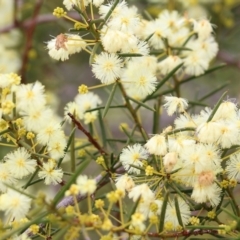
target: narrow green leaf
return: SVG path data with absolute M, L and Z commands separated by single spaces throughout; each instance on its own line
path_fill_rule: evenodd
M 63 126 L 66 121 L 66 117 L 60 124 L 60 126 Z
M 202 101 L 213 95 L 218 92 L 224 88 L 228 85 L 229 85 L 229 82 L 227 82 L 222 85 L 216 88 L 212 91 L 207 94 L 198 100 L 198 101 Z
M 102 116 L 100 109 L 98 112 L 98 118 L 100 127 L 102 142 L 104 148 L 106 148 L 107 143 L 106 138 L 106 132 L 105 127 Z
M 204 225 L 188 225 L 190 226 L 186 226 L 185 228 L 190 229 L 208 229 L 206 230 L 210 229 L 214 229 L 212 230 L 216 229 L 214 230 L 221 229 L 225 229 L 225 227 L 214 226 Z
M 69 28 L 68 31 L 70 32 L 79 33 L 80 31 L 81 35 L 84 31 L 86 32 L 89 30 L 85 28 L 76 29 L 74 28 Z
M 172 93 L 176 91 L 174 89 L 170 89 L 159 93 L 156 93 L 151 96 L 148 97 L 147 100 L 155 99 L 170 93 Z M 145 99 L 144 102 L 146 101 Z
M 197 34 L 195 33 L 190 34 L 189 36 L 184 42 L 181 47 L 187 46 L 186 45 L 191 38 L 195 35 Z M 179 50 L 177 53 L 177 56 L 180 52 Z
M 144 10 L 143 13 L 144 16 L 150 21 L 154 20 L 152 16 L 151 16 L 147 10 Z
M 149 55 L 159 55 L 164 53 L 166 51 L 162 49 L 159 50 L 153 50 L 149 52 Z
M 12 98 L 12 100 L 15 105 L 15 107 L 13 109 L 13 117 L 15 118 L 17 116 L 16 107 L 16 93 L 17 92 L 13 91 Z
M 154 31 L 153 33 L 148 36 L 144 41 L 147 42 L 152 38 L 155 33 Z
M 98 50 L 98 48 L 99 48 L 101 43 L 99 42 L 97 42 L 94 46 L 92 50 L 92 52 L 89 59 L 89 63 L 91 66 L 94 61 L 94 58 Z
M 192 105 L 191 107 L 194 106 L 203 106 L 204 107 L 209 106 L 207 104 L 196 101 L 189 101 L 188 103 Z
M 60 167 L 60 166 L 62 162 L 65 157 L 70 145 L 71 145 L 72 140 L 73 141 L 76 128 L 77 127 L 74 127 L 71 132 L 66 146 L 64 150 L 64 154 L 62 158 L 60 158 L 60 159 L 57 166 Z
M 133 164 L 129 164 L 129 166 L 140 170 L 143 171 L 145 171 L 145 169 L 140 167 Z M 129 167 L 129 169 L 130 169 L 130 168 Z
M 161 212 L 159 224 L 159 233 L 163 232 L 164 226 L 165 216 L 167 207 L 169 192 L 167 191 L 166 190 L 165 195 L 163 200 L 162 209 L 161 207 Z
M 118 56 L 123 57 L 141 57 L 144 55 L 137 53 L 119 53 Z
M 109 109 L 111 103 L 113 99 L 117 86 L 118 85 L 116 81 L 113 86 L 110 94 L 105 107 L 103 113 L 103 118 L 105 117 Z
M 110 162 L 112 168 L 115 164 L 114 155 L 114 153 L 111 153 L 110 156 Z
M 126 143 L 126 145 L 129 145 L 131 140 L 134 135 L 136 128 L 137 130 L 137 126 L 135 123 L 135 125 L 132 129 L 132 131 L 130 135 L 130 139 L 129 137 Z M 138 143 L 140 142 L 138 141 L 137 141 Z M 145 144 L 145 141 L 144 142 Z
M 226 64 L 222 64 L 222 65 L 217 66 L 210 69 L 206 71 L 201 75 L 197 76 L 193 76 L 186 79 L 178 83 L 180 84 L 180 85 L 193 80 L 206 75 L 217 70 L 222 68 L 226 66 Z
M 21 190 L 17 188 L 12 185 L 11 185 L 4 183 L 3 182 L 4 185 L 11 189 L 12 189 L 17 192 L 28 197 L 28 198 L 35 199 L 35 196 L 31 195 L 32 194 L 26 193 L 26 192 Z
M 100 18 L 98 19 L 94 19 L 90 21 L 90 25 L 98 23 L 104 22 L 104 19 Z
M 65 238 L 63 238 L 66 233 L 69 229 L 69 228 L 68 224 L 67 226 L 65 226 L 60 229 L 56 230 L 57 232 L 54 233 L 56 234 L 51 234 L 52 240 L 61 240 Z
M 94 132 L 93 134 L 94 130 L 93 125 L 91 122 L 89 125 L 88 123 L 88 127 L 90 135 L 94 136 Z
M 104 18 L 104 22 L 101 23 L 99 27 L 100 30 L 103 26 L 106 21 L 107 23 L 107 21 L 110 17 L 114 10 L 118 4 L 120 0 L 115 0 L 112 5 L 110 9 L 107 14 L 106 14 Z
M 238 220 L 240 220 L 238 216 L 229 211 L 228 209 L 224 208 L 219 208 L 230 216 L 235 220 L 238 222 L 240 221 Z
M 180 132 L 189 131 L 194 131 L 197 129 L 192 127 L 188 127 L 186 128 L 182 128 L 176 129 L 172 131 L 166 133 L 166 135 L 170 135 L 175 134 Z
M 207 121 L 208 122 L 210 122 L 213 118 L 215 114 L 223 100 L 224 97 L 226 96 L 227 92 L 228 91 L 224 92 L 213 109 Z
M 127 222 L 130 222 L 131 220 L 132 215 L 134 214 L 138 206 L 141 199 L 141 197 L 139 197 L 135 203 L 133 207 L 129 213 Z
M 73 132 L 73 134 L 70 146 L 70 156 L 71 168 L 71 172 L 74 172 L 75 170 L 76 165 L 75 150 L 75 132 L 76 128 L 74 123 L 72 123 L 72 130 L 71 135 Z
M 5 129 L 7 130 L 4 130 L 0 132 L 0 136 L 6 133 L 10 132 L 10 129 Z
M 155 112 L 153 112 L 153 126 L 152 133 L 155 134 L 159 133 L 160 129 L 159 131 L 160 127 L 160 115 L 161 103 L 161 99 L 159 98 L 160 99 L 156 99 L 156 103 L 154 105 Z
M 219 207 L 217 206 L 216 210 L 215 214 L 216 212 L 216 216 L 218 216 L 222 211 L 220 204 L 219 203 Z M 226 208 L 230 203 L 228 200 L 222 207 L 222 208 Z M 224 200 L 224 194 L 222 194 L 223 198 Z M 223 202 L 223 201 L 222 200 L 222 202 Z
M 77 150 L 83 149 L 81 148 L 85 148 L 92 145 L 91 143 L 86 143 L 82 145 L 75 148 L 75 152 Z
M 23 232 L 25 230 L 32 225 L 35 224 L 41 223 L 43 218 L 49 214 L 48 212 L 43 212 L 45 213 L 40 214 L 37 218 L 26 223 L 21 225 L 18 227 L 14 228 L 6 233 L 1 235 L 0 238 L 0 240 L 6 240 L 13 236 L 15 234 Z
M 192 49 L 184 47 L 171 47 L 172 50 L 176 50 L 183 51 L 181 50 L 190 51 L 194 51 Z
M 156 88 L 153 93 L 146 97 L 144 101 L 142 102 L 144 102 L 149 99 L 150 99 L 153 94 L 157 92 L 157 90 L 159 90 L 172 76 L 182 67 L 183 63 L 180 64 L 176 67 L 162 79 L 162 81 L 158 83 L 158 86 L 157 84 Z
M 38 179 L 34 181 L 33 181 L 28 184 L 28 186 L 30 186 L 43 181 L 43 179 Z
M 52 202 L 52 206 L 54 207 L 64 195 L 66 191 L 67 190 L 68 190 L 71 185 L 71 184 L 75 182 L 77 178 L 80 174 L 87 166 L 90 162 L 90 160 L 86 160 L 82 162 L 81 162 L 79 166 L 78 167 L 75 172 L 66 184 L 62 187 L 54 198 Z
M 27 189 L 28 185 L 29 187 L 31 183 L 34 178 L 37 174 L 39 170 L 39 168 L 37 168 L 33 174 L 31 176 L 25 185 L 21 188 L 26 189 Z
M 105 106 L 100 106 L 92 109 L 90 109 L 84 112 L 91 112 L 101 110 L 105 108 Z M 126 108 L 126 105 L 116 105 L 115 106 L 111 106 L 108 108 Z
M 182 220 L 180 208 L 179 209 L 178 196 L 176 195 L 175 194 L 174 199 L 175 207 L 178 220 L 179 224 L 179 225 L 183 227 L 184 226 Z
M 131 134 L 129 134 L 127 130 L 123 127 L 122 126 L 122 131 L 126 134 L 128 138 L 127 142 L 130 143 L 128 142 L 133 142 L 133 143 L 136 141 L 132 138 Z
M 188 202 L 188 204 L 192 210 L 196 208 L 194 206 L 190 201 L 194 202 L 192 200 L 187 197 L 189 196 L 187 196 L 183 193 L 187 193 L 187 191 L 185 190 L 179 189 L 178 186 L 177 187 L 173 181 L 170 185 L 172 189 L 173 188 L 176 192 L 176 194 L 177 192 L 179 196 L 187 202 Z M 192 192 L 192 188 L 191 190 L 188 191 Z
M 31 153 L 31 156 L 34 156 L 40 158 L 49 159 L 49 157 L 50 156 L 41 154 L 35 153 Z
M 128 96 L 128 99 L 138 104 L 143 107 L 152 111 L 155 112 L 155 109 L 154 109 L 150 107 L 146 104 L 145 104 L 142 102 Z

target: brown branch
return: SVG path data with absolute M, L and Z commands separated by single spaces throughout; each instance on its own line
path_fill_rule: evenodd
M 106 151 L 100 146 L 98 142 L 94 139 L 90 133 L 85 130 L 79 121 L 77 121 L 75 117 L 70 113 L 68 113 L 68 115 L 72 120 L 72 122 L 76 125 L 78 129 L 84 133 L 88 138 L 89 142 L 93 144 L 96 149 L 103 155 L 108 155 Z
M 20 72 L 20 74 L 22 78 L 22 83 L 26 83 L 25 75 L 29 58 L 29 51 L 32 47 L 32 40 L 33 36 L 37 23 L 36 19 L 39 14 L 41 7 L 43 3 L 43 0 L 38 0 L 36 3 L 31 20 L 31 23 L 29 27 L 25 29 L 26 37 L 26 41 L 25 48 L 23 53 L 22 62 L 22 66 Z M 16 25 L 16 20 L 15 23 Z
M 218 234 L 218 230 L 213 229 L 196 229 L 194 230 L 184 230 L 180 232 L 165 234 L 155 232 L 157 233 L 154 233 L 150 232 L 147 234 L 149 237 L 153 237 L 156 238 L 161 237 L 161 239 L 174 238 L 184 237 L 188 237 L 194 235 L 194 236 L 206 234 L 211 234 L 216 235 Z M 197 228 L 197 226 L 195 227 Z
M 11 24 L 0 29 L 0 33 L 4 33 L 9 31 L 15 28 L 18 28 L 25 29 L 29 28 L 32 24 L 33 19 L 31 18 L 19 23 L 18 21 L 17 21 L 12 24 Z M 35 21 L 37 25 L 40 24 L 55 21 L 63 20 L 67 21 L 67 20 L 63 18 L 57 18 L 51 14 L 43 14 L 36 17 Z M 80 19 L 80 17 L 78 13 L 70 13 L 72 14 L 68 14 L 68 16 L 77 20 L 78 19 Z

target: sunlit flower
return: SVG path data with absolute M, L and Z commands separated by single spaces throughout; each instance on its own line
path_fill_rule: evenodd
M 166 103 L 165 102 L 164 106 L 167 110 L 168 115 L 171 116 L 173 115 L 173 113 L 177 112 L 177 111 L 181 113 L 188 107 L 188 101 L 186 99 L 182 98 L 180 98 L 172 96 L 165 96 L 164 99 Z
M 53 184 L 55 185 L 62 182 L 63 173 L 62 169 L 58 169 L 57 170 L 55 162 L 50 160 L 48 162 L 44 163 L 43 164 L 42 169 L 43 170 L 39 171 L 38 176 L 40 179 L 44 179 L 44 183 L 47 185 Z
M 122 60 L 115 54 L 109 54 L 104 52 L 102 53 L 96 57 L 95 62 L 92 66 L 92 70 L 95 76 L 104 84 L 108 84 L 112 83 L 117 80 L 120 76 L 122 69 L 121 71 L 122 64 Z
M 133 145 L 123 149 L 119 159 L 126 171 L 127 169 L 128 173 L 132 173 L 139 174 L 140 172 L 140 171 L 137 167 L 140 167 L 143 165 L 142 160 L 146 160 L 148 156 L 148 153 L 146 149 L 139 144 L 135 144 Z M 136 166 L 136 168 L 134 167 L 135 166 Z M 131 166 L 132 165 L 134 166 Z
M 149 139 L 145 145 L 146 148 L 150 154 L 161 155 L 165 155 L 167 152 L 167 148 L 166 139 L 164 135 L 160 134 L 157 134 L 155 135 Z
M 79 187 L 79 192 L 82 194 L 93 194 L 95 191 L 97 187 L 96 182 L 96 180 L 94 179 L 90 179 L 85 175 L 80 175 L 77 179 L 77 181 L 76 182 Z
M 8 216 L 9 219 L 14 220 L 20 220 L 20 219 L 25 217 L 28 212 L 30 208 L 31 203 L 31 199 L 23 194 L 17 192 L 12 190 L 8 189 L 8 191 L 0 196 L 0 205 L 1 205 L 0 209 L 4 211 L 6 216 Z
M 21 147 L 23 148 L 19 148 L 13 152 L 7 154 L 4 159 L 6 163 L 9 168 L 10 172 L 12 173 L 15 178 L 19 178 L 20 179 L 34 172 L 36 168 L 37 164 L 36 160 L 33 159 L 32 160 L 30 155 L 25 148 Z
M 229 178 L 229 179 L 233 179 L 240 180 L 240 154 L 233 154 L 235 155 L 231 155 L 230 159 L 227 162 L 227 164 L 226 171 Z

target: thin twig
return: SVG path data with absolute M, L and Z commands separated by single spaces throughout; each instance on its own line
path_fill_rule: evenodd
M 31 17 L 30 19 L 26 19 L 26 20 L 22 22 L 17 22 L 19 21 L 13 22 L 13 23 L 2 28 L 0 28 L 0 33 L 5 33 L 13 29 L 18 28 L 25 29 L 29 28 L 32 24 L 33 20 Z M 68 20 L 60 18 L 57 18 L 51 14 L 42 14 L 38 16 L 37 16 L 35 20 L 33 21 L 35 21 L 37 25 L 44 23 L 55 21 L 63 20 L 68 21 Z M 80 18 L 78 13 L 72 13 L 68 15 L 70 17 L 76 19 L 76 20 Z
M 98 151 L 103 155 L 108 155 L 108 154 L 99 144 L 93 137 L 90 133 L 86 131 L 79 121 L 77 120 L 76 119 L 71 113 L 68 113 L 68 116 L 72 119 L 73 123 L 77 126 L 77 128 L 85 134 L 88 138 L 89 142 L 91 142 Z

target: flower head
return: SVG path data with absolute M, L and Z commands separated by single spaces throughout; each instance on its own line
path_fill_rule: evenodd
M 163 134 L 157 134 L 155 135 L 149 139 L 145 145 L 146 148 L 150 154 L 161 155 L 165 155 L 167 152 L 167 147 L 166 140 Z
M 68 59 L 69 57 L 69 55 L 79 52 L 84 48 L 86 47 L 86 43 L 79 35 L 69 34 L 68 35 L 60 34 L 55 38 L 49 41 L 47 45 L 47 49 L 49 50 L 49 55 L 54 59 L 63 61 Z
M 28 212 L 30 208 L 31 200 L 30 198 L 22 194 L 12 190 L 8 189 L 8 191 L 4 194 L 1 195 L 0 200 L 1 210 L 5 211 L 5 215 L 6 215 L 11 219 L 20 220 L 20 219 L 25 217 Z
M 9 153 L 5 156 L 5 161 L 10 170 L 10 172 L 15 176 L 13 177 L 18 178 L 20 179 L 34 172 L 37 165 L 37 164 L 36 160 L 29 158 L 31 157 L 30 155 L 25 148 L 21 147 L 23 148 L 19 148 L 13 152 Z
M 62 182 L 63 173 L 62 169 L 56 169 L 56 165 L 54 161 L 50 160 L 46 163 L 43 163 L 43 166 L 41 171 L 39 171 L 38 175 L 40 179 L 44 179 L 45 184 L 48 185 L 53 184 L 55 185 L 61 182 Z
M 116 54 L 109 54 L 104 52 L 102 53 L 96 57 L 95 62 L 92 66 L 92 70 L 95 76 L 104 84 L 108 84 L 112 83 L 118 79 L 116 78 L 119 78 L 121 73 L 122 61 Z
M 125 169 L 126 171 L 127 169 L 128 173 L 134 173 L 139 174 L 140 172 L 141 171 L 137 168 L 132 167 L 134 166 L 139 167 L 140 167 L 143 165 L 142 160 L 147 159 L 148 155 L 148 153 L 146 149 L 139 144 L 135 144 L 133 145 L 123 149 L 121 154 L 120 157 L 120 161 Z M 134 165 L 133 166 L 129 166 L 132 165 Z
M 82 175 L 78 177 L 76 182 L 79 187 L 79 192 L 82 194 L 89 194 L 89 195 L 94 193 L 97 187 L 96 182 L 96 180 L 94 179 L 89 179 L 86 175 Z
M 229 178 L 229 179 L 233 179 L 240 180 L 240 154 L 235 154 L 231 156 L 227 163 L 226 171 Z
M 185 112 L 183 111 L 188 107 L 188 103 L 186 99 L 176 97 L 172 96 L 165 96 L 165 98 L 164 99 L 166 103 L 165 102 L 164 106 L 167 110 L 168 115 L 170 116 L 174 115 L 172 114 L 177 111 L 181 113 L 181 112 Z

